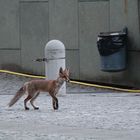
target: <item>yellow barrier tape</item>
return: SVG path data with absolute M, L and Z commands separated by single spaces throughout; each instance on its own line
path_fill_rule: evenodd
M 140 90 L 126 89 L 114 87 L 109 86 L 105 86 L 101 85 L 93 84 L 82 82 L 74 81 L 70 80 L 70 83 L 82 85 L 87 86 L 98 88 L 100 88 L 114 90 L 125 92 L 140 93 Z M 44 79 L 47 77 L 43 76 L 39 76 L 26 74 L 15 72 L 7 70 L 0 70 L 1 73 L 6 73 L 15 75 L 28 77 L 31 78 L 35 78 Z
M 43 76 L 38 76 L 26 74 L 15 72 L 10 71 L 6 70 L 0 70 L 1 73 L 6 73 L 16 75 L 23 76 L 31 78 L 38 78 L 45 79 L 47 77 Z
M 140 93 L 140 90 L 138 90 L 126 89 L 114 87 L 108 86 L 99 85 L 95 84 L 91 84 L 82 82 L 74 81 L 70 81 L 71 83 L 76 84 L 80 84 L 81 85 L 93 87 L 107 89 L 114 90 L 126 92 L 139 93 Z

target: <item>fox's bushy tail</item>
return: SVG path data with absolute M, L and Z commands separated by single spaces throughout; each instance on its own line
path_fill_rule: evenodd
M 25 91 L 25 87 L 24 86 L 20 88 L 15 95 L 11 100 L 8 105 L 10 108 L 12 106 L 24 95 Z

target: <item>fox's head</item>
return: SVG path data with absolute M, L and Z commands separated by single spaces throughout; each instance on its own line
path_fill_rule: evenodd
M 69 76 L 69 69 L 62 70 L 64 69 L 61 67 L 60 66 L 59 73 L 59 77 L 63 79 L 64 81 L 69 82 L 70 81 Z

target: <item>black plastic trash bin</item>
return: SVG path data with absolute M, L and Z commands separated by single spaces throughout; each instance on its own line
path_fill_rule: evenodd
M 98 47 L 99 52 L 101 59 L 101 69 L 102 71 L 113 72 L 121 71 L 126 69 L 126 57 L 127 39 L 127 30 L 122 30 L 124 31 L 114 32 L 103 32 L 98 35 L 97 45 Z

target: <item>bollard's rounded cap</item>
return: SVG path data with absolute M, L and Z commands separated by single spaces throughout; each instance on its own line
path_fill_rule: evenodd
M 61 60 L 65 58 L 65 46 L 64 45 L 61 41 L 57 40 L 52 40 L 48 42 L 45 47 L 45 58 L 47 58 L 49 60 L 57 60 L 60 59 L 58 60 L 62 59 Z
M 57 40 L 52 40 L 48 42 L 45 47 L 45 50 L 61 50 L 65 49 L 65 47 L 63 43 L 61 41 Z

